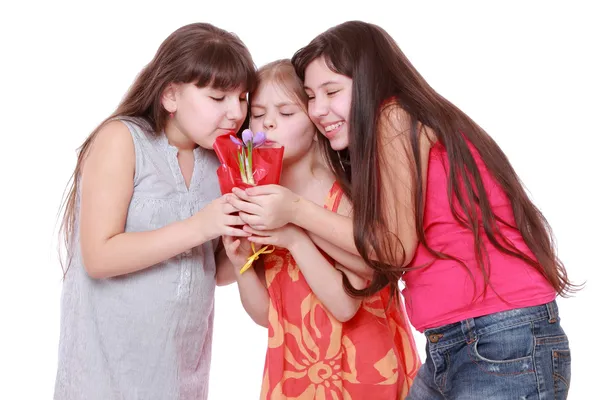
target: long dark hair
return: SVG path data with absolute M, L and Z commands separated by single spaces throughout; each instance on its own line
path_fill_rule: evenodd
M 249 91 L 253 90 L 256 83 L 256 68 L 248 49 L 236 35 L 206 23 L 194 23 L 182 27 L 173 32 L 160 46 L 151 62 L 143 68 L 115 111 L 92 132 L 78 150 L 78 157 L 75 169 L 70 181 L 67 194 L 62 207 L 64 211 L 60 232 L 63 237 L 69 262 L 72 256 L 73 236 L 75 232 L 76 208 L 80 176 L 83 163 L 98 131 L 110 120 L 116 117 L 140 117 L 147 125 L 149 131 L 159 134 L 164 130 L 169 113 L 162 106 L 161 97 L 168 85 L 174 83 L 193 83 L 200 88 L 208 86 L 227 91 L 241 87 Z M 63 265 L 63 271 L 65 274 L 67 269 Z
M 319 35 L 305 47 L 296 52 L 292 59 L 296 72 L 304 80 L 306 66 L 322 56 L 331 70 L 352 79 L 352 101 L 348 124 L 349 148 L 339 152 L 332 150 L 327 140 L 319 135 L 331 167 L 354 206 L 353 226 L 355 244 L 362 257 L 374 270 L 374 279 L 365 290 L 356 290 L 346 279 L 344 285 L 348 293 L 358 296 L 368 296 L 389 285 L 395 297 L 398 293 L 398 279 L 408 270 L 406 257 L 390 261 L 389 255 L 394 254 L 389 236 L 389 223 L 383 219 L 384 206 L 378 185 L 381 180 L 378 164 L 378 135 L 377 128 L 383 105 L 390 98 L 410 116 L 410 156 L 412 160 L 413 203 L 415 208 L 415 224 L 419 242 L 437 258 L 455 260 L 469 271 L 464 262 L 453 256 L 431 248 L 426 240 L 423 223 L 425 206 L 419 140 L 422 126 L 429 127 L 446 150 L 449 164 L 448 197 L 454 218 L 464 227 L 472 231 L 474 236 L 474 252 L 487 289 L 489 282 L 489 266 L 483 241 L 485 237 L 499 251 L 522 260 L 539 270 L 558 293 L 564 296 L 574 290 L 574 285 L 568 280 L 566 271 L 555 251 L 551 229 L 543 215 L 530 200 L 520 180 L 506 156 L 492 138 L 463 112 L 435 91 L 416 70 L 389 34 L 378 26 L 360 21 L 351 21 L 336 26 Z M 480 171 L 468 146 L 468 141 L 478 151 L 487 169 L 511 200 L 516 226 L 512 225 L 495 215 L 485 190 Z M 515 247 L 500 231 L 499 224 L 518 229 L 535 257 L 531 257 Z M 372 248 L 377 258 L 388 262 L 374 261 L 368 256 Z

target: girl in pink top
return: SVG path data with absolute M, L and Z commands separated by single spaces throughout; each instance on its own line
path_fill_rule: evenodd
M 406 283 L 403 292 L 411 323 L 427 336 L 427 362 L 420 368 L 407 399 L 565 399 L 570 381 L 570 356 L 568 340 L 560 325 L 555 297 L 575 290 L 553 248 L 551 232 L 545 219 L 529 198 L 507 158 L 490 136 L 464 113 L 432 89 L 384 30 L 371 24 L 353 20 L 329 29 L 296 53 L 292 61 L 309 97 L 309 115 L 318 128 L 332 170 L 354 206 L 351 219 L 323 209 L 280 187 L 258 187 L 235 193 L 240 198 L 229 200 L 240 212 L 240 217 L 256 231 L 274 229 L 291 222 L 306 230 L 316 244 L 345 266 L 344 258 L 359 254 L 370 267 L 355 271 L 370 280 L 368 287 L 358 290 L 345 281 L 346 291 L 357 296 L 367 296 L 389 286 L 396 295 L 400 277 Z M 250 240 L 263 244 L 263 236 L 255 234 Z

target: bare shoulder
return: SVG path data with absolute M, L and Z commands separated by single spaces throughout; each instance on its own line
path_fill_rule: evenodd
M 114 120 L 103 125 L 96 134 L 90 147 L 85 155 L 86 163 L 94 164 L 101 159 L 110 160 L 116 164 L 130 164 L 135 162 L 135 151 L 132 137 L 128 127 L 122 121 Z
M 377 129 L 385 137 L 396 136 L 393 134 L 407 133 L 409 132 L 411 123 L 411 117 L 397 102 L 392 102 L 383 107 L 379 116 Z
M 377 129 L 384 145 L 395 139 L 407 143 L 409 142 L 411 126 L 413 122 L 412 116 L 395 101 L 384 106 L 379 117 Z M 419 139 L 421 150 L 428 150 L 437 139 L 436 135 L 432 128 L 416 120 L 417 131 L 419 134 Z
M 103 148 L 107 146 L 111 148 L 119 148 L 122 146 L 133 149 L 133 140 L 128 127 L 121 121 L 117 120 L 113 120 L 106 123 L 100 128 L 95 138 L 93 147 L 101 147 Z

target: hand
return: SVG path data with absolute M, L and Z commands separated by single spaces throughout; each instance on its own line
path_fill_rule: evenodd
M 237 275 L 240 269 L 247 261 L 248 257 L 253 254 L 250 242 L 245 238 L 237 238 L 230 236 L 223 236 L 223 242 L 224 248 L 228 257 L 232 264 Z
M 232 195 L 228 194 L 214 200 L 193 216 L 192 219 L 197 222 L 194 224 L 207 235 L 206 241 L 211 240 L 220 236 L 229 236 L 246 237 L 250 235 L 239 228 L 244 224 L 243 220 L 237 215 L 232 215 L 238 211 L 235 207 L 228 203 L 227 198 Z
M 279 185 L 265 185 L 253 187 L 245 190 L 237 188 L 232 189 L 235 196 L 231 196 L 228 200 L 230 204 L 240 211 L 239 215 L 246 224 L 256 229 L 265 230 L 273 230 L 284 226 L 292 221 L 297 208 L 302 198 L 288 189 Z
M 258 230 L 246 225 L 243 230 L 253 235 L 246 240 L 261 245 L 272 245 L 290 250 L 292 246 L 300 241 L 304 237 L 308 238 L 308 237 L 304 230 L 292 224 L 288 224 L 283 227 L 271 230 Z

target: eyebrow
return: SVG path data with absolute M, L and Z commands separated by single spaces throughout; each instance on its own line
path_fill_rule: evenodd
M 319 85 L 318 88 L 321 88 L 330 84 L 336 84 L 340 83 L 335 81 L 329 80 Z M 306 86 L 304 86 L 304 89 L 313 90 L 310 87 Z

